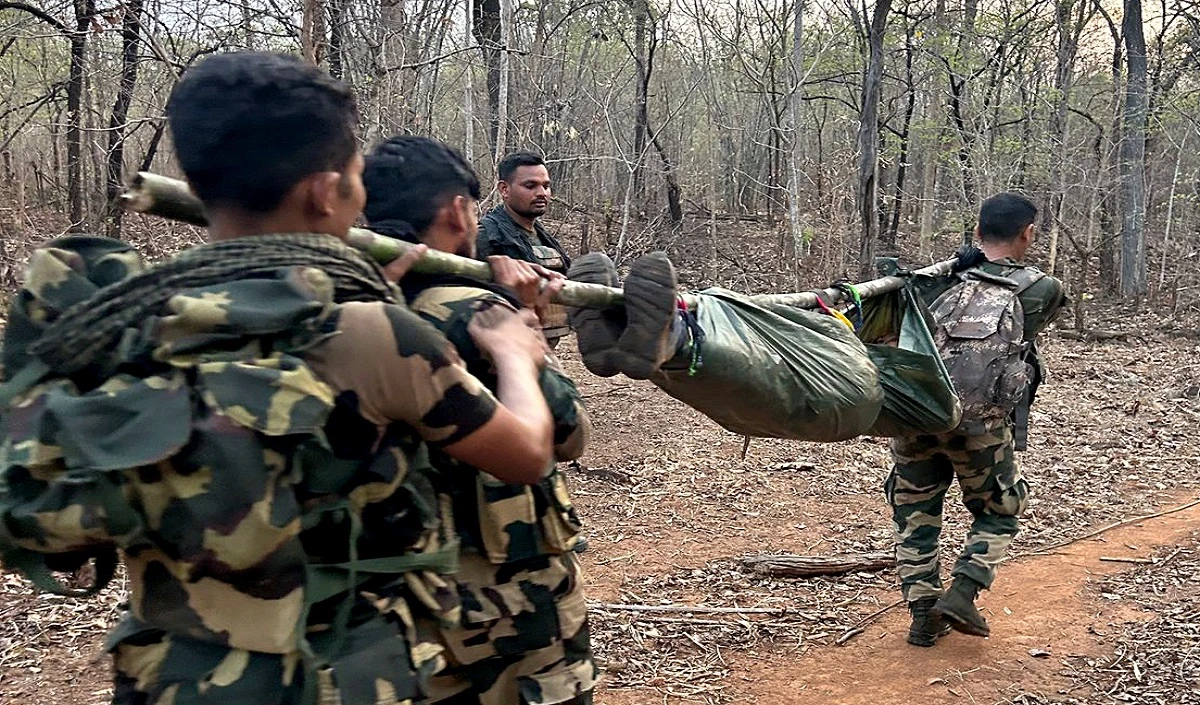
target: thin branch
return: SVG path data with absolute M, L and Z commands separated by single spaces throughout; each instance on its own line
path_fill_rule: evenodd
M 76 32 L 63 23 L 51 15 L 38 8 L 23 2 L 19 2 L 11 0 L 0 0 L 0 10 L 10 9 L 22 11 L 32 15 L 53 27 L 66 37 L 72 37 Z

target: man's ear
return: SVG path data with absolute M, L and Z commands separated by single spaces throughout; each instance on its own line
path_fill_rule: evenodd
M 502 199 L 507 199 L 509 191 L 509 184 L 505 181 L 497 181 L 497 187 L 499 192 Z
M 1023 229 L 1021 236 L 1027 243 L 1032 244 L 1035 238 L 1036 225 L 1035 223 L 1031 223 Z
M 308 204 L 316 214 L 323 216 L 329 216 L 334 213 L 341 194 L 341 181 L 342 175 L 338 172 L 318 172 L 307 177 L 308 187 L 307 185 Z
M 467 209 L 469 205 L 466 198 L 461 195 L 456 195 L 443 206 L 445 221 L 446 225 L 456 234 L 466 232 L 468 226 Z

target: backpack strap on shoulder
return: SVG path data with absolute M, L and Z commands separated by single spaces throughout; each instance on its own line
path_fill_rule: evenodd
M 0 409 L 5 409 L 18 397 L 41 382 L 51 370 L 41 359 L 34 358 L 11 378 L 0 385 Z
M 1007 278 L 1016 283 L 1015 293 L 1018 295 L 1024 292 L 1039 281 L 1048 276 L 1039 269 L 1032 267 L 1020 267 L 1009 274 Z

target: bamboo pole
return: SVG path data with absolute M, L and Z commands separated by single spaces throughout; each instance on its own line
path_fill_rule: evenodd
M 201 226 L 208 225 L 202 204 L 183 181 L 147 172 L 139 172 L 131 179 L 126 191 L 118 198 L 126 209 Z M 454 274 L 486 282 L 492 281 L 491 269 L 486 263 L 430 249 L 413 267 L 414 272 L 432 274 Z M 555 301 L 569 306 L 604 308 L 624 305 L 622 289 L 569 281 Z M 348 244 L 365 252 L 378 262 L 386 263 L 410 250 L 412 244 L 359 228 L 352 228 L 347 239 Z M 801 308 L 817 307 L 817 294 L 810 292 L 750 296 L 751 301 L 764 305 L 783 305 Z M 889 276 L 854 285 L 862 299 L 900 289 L 906 280 L 897 276 Z M 956 260 L 951 259 L 917 270 L 915 274 L 937 276 L 949 273 Z M 846 297 L 841 289 L 826 288 L 819 291 L 829 305 L 841 301 Z M 683 294 L 682 298 L 691 307 L 698 301 L 693 295 Z

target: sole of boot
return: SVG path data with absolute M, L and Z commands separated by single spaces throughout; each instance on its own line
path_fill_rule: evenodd
M 986 638 L 990 636 L 990 628 L 985 624 L 982 628 L 972 623 L 951 611 L 946 609 L 945 606 L 939 603 L 931 609 L 931 613 L 943 620 L 950 628 L 961 633 L 973 636 L 977 636 Z
M 673 267 L 664 253 L 654 252 L 635 260 L 625 283 L 626 310 L 629 321 L 620 340 L 620 348 L 624 358 L 622 371 L 630 378 L 640 380 L 650 378 L 662 363 L 663 348 L 669 332 L 669 327 L 677 311 L 677 278 Z
M 605 318 L 605 312 L 593 309 L 573 308 L 568 311 L 569 321 L 575 330 L 582 363 L 589 371 L 601 377 L 613 377 L 621 372 L 619 361 L 621 356 L 618 346 L 621 331 L 617 325 Z M 603 253 L 588 253 L 573 261 L 567 275 L 570 280 L 607 286 L 618 286 L 619 282 L 613 262 Z

